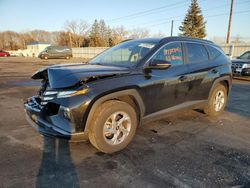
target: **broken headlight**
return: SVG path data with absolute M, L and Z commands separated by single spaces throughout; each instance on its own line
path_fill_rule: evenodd
M 62 91 L 58 91 L 57 96 L 57 98 L 63 98 L 75 96 L 79 95 L 83 95 L 83 94 L 87 93 L 88 89 L 86 88 L 82 88 L 84 89 L 76 90 Z

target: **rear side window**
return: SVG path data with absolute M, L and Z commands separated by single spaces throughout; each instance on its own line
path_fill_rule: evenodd
M 182 47 L 180 42 L 174 42 L 176 43 L 171 43 L 166 45 L 162 48 L 153 56 L 152 60 L 159 60 L 166 61 L 170 62 L 172 66 L 180 65 L 183 64 L 183 58 Z
M 187 57 L 189 61 L 189 63 L 200 63 L 208 60 L 208 53 L 204 46 L 200 44 L 192 43 L 186 43 L 187 50 L 188 52 Z
M 214 59 L 221 55 L 221 52 L 215 48 L 211 46 L 206 46 L 210 54 L 212 60 L 213 59 Z

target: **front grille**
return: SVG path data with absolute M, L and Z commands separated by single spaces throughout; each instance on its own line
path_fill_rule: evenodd
M 232 69 L 233 76 L 234 75 L 241 75 L 242 70 L 243 66 L 243 64 L 239 63 L 232 63 L 232 67 L 231 65 Z
M 233 69 L 242 68 L 243 66 L 243 64 L 237 63 L 232 63 L 232 67 Z
M 59 92 L 55 91 L 51 91 L 45 90 L 40 97 L 41 101 L 41 105 L 44 106 L 45 105 L 50 101 L 57 97 L 57 93 Z

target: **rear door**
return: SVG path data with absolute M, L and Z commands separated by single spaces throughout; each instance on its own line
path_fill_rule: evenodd
M 184 43 L 185 45 L 186 51 L 185 51 L 187 59 L 189 73 L 188 74 L 189 85 L 188 90 L 188 96 L 187 96 L 189 101 L 200 100 L 205 100 L 209 97 L 208 96 L 213 79 L 211 79 L 213 76 L 219 74 L 216 70 L 215 65 L 209 58 L 209 54 L 205 46 L 204 45 L 199 43 L 186 42 Z

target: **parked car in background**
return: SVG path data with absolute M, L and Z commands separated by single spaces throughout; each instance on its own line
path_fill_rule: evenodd
M 58 58 L 62 58 L 69 59 L 72 57 L 72 52 L 71 48 L 70 48 L 66 46 L 50 46 L 46 47 L 43 51 L 39 53 L 38 57 L 42 59 Z
M 250 51 L 247 51 L 240 56 L 233 60 L 232 61 L 232 70 L 233 76 L 250 76 Z
M 123 149 L 130 143 L 138 127 L 142 122 L 161 117 L 165 113 L 185 108 L 199 107 L 203 108 L 206 114 L 214 116 L 221 114 L 225 108 L 231 86 L 231 62 L 220 48 L 212 42 L 205 40 L 179 37 L 160 38 L 131 40 L 123 42 L 107 50 L 85 64 L 56 65 L 41 69 L 32 76 L 33 79 L 42 79 L 42 84 L 38 96 L 33 96 L 24 104 L 28 121 L 37 128 L 41 134 L 75 140 L 89 139 L 93 146 L 105 153 L 112 153 Z
M 6 51 L 0 50 L 0 57 L 5 57 L 10 56 L 10 53 Z

